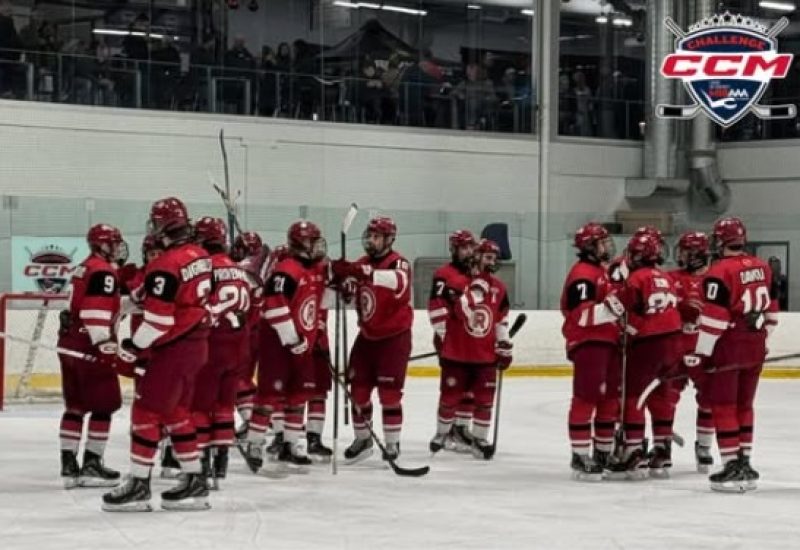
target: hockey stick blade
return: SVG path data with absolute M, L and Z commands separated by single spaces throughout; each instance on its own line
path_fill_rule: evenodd
M 797 114 L 797 108 L 795 104 L 772 105 L 768 105 L 752 104 L 749 109 L 756 117 L 768 120 L 791 119 L 796 118 Z
M 428 474 L 430 470 L 429 466 L 424 466 L 416 468 L 404 468 L 400 466 L 393 460 L 387 460 L 387 461 L 392 469 L 397 475 L 405 477 L 421 477 Z
M 350 206 L 348 211 L 343 220 L 341 233 L 345 235 L 347 234 L 350 228 L 358 213 L 358 207 L 356 203 L 352 203 Z

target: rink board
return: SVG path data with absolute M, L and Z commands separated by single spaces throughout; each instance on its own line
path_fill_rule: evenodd
M 571 376 L 572 370 L 566 357 L 561 329 L 562 317 L 559 311 L 525 311 L 528 317 L 527 323 L 516 337 L 514 351 L 515 365 L 506 373 L 509 377 L 550 377 Z M 28 345 L 6 342 L 7 369 L 5 375 L 6 395 L 10 395 L 17 386 L 26 364 L 34 364 L 28 380 L 29 389 L 45 392 L 49 390 L 56 391 L 61 387 L 58 360 L 55 353 L 47 350 L 36 350 L 32 356 Z M 781 313 L 778 327 L 769 340 L 770 356 L 782 355 L 800 352 L 800 348 L 795 335 L 800 333 L 800 313 Z M 413 330 L 413 354 L 420 354 L 432 351 L 433 334 L 425 310 L 416 310 Z M 9 331 L 25 338 L 33 338 L 35 312 L 23 310 L 9 310 Z M 786 362 L 766 366 L 764 378 L 800 378 L 800 357 Z M 423 361 L 410 364 L 408 374 L 413 377 L 435 377 L 439 375 L 439 369 L 430 357 Z M 48 315 L 42 332 L 45 336 L 42 340 L 53 345 L 57 328 L 56 314 Z M 354 311 L 348 311 L 348 328 L 351 341 L 358 332 Z M 333 340 L 333 323 L 329 323 L 330 336 Z M 512 319 L 519 313 L 513 312 Z

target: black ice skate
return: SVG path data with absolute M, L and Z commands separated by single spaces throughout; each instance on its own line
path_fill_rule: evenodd
M 723 470 L 709 476 L 710 486 L 712 490 L 720 492 L 726 492 L 739 493 L 747 491 L 747 481 L 739 459 L 734 459 L 727 462 L 724 466 Z
M 242 453 L 248 467 L 252 473 L 257 473 L 263 464 L 262 451 L 262 444 L 248 441 L 245 446 L 244 452 Z
M 373 455 L 373 442 L 370 436 L 366 438 L 356 438 L 351 445 L 344 450 L 345 464 L 354 464 L 362 461 Z
M 75 453 L 68 450 L 61 450 L 61 475 L 65 490 L 78 486 L 79 482 L 80 470 Z
M 120 478 L 120 474 L 118 471 L 105 467 L 101 456 L 89 451 L 85 451 L 83 459 L 83 464 L 80 471 L 78 483 L 82 487 L 114 487 L 119 484 Z
M 307 442 L 307 451 L 309 456 L 313 461 L 321 463 L 329 463 L 333 454 L 333 450 L 325 446 L 322 442 L 320 433 L 308 432 L 306 436 Z
M 472 444 L 471 450 L 473 457 L 484 460 L 489 460 L 493 457 L 494 453 L 494 448 L 492 444 L 485 439 L 474 438 Z
M 180 464 L 175 456 L 171 445 L 165 444 L 162 449 L 160 477 L 164 479 L 177 479 L 180 473 Z
M 572 478 L 577 481 L 598 482 L 603 480 L 603 466 L 597 463 L 594 458 L 586 454 L 573 453 L 571 462 Z
M 629 452 L 627 451 L 622 461 L 617 463 L 611 464 L 608 470 L 607 478 L 614 480 L 628 480 L 637 481 L 646 479 L 649 474 L 649 468 L 644 451 L 640 446 Z
M 283 447 L 284 441 L 284 436 L 283 432 L 276 432 L 271 443 L 266 447 L 266 452 L 270 460 L 277 460 L 280 454 Z
M 127 476 L 122 484 L 118 485 L 114 490 L 103 495 L 103 499 L 102 510 L 112 512 L 148 512 L 152 511 L 152 507 L 150 503 L 151 495 L 149 477 L 145 479 Z
M 466 453 L 473 452 L 473 443 L 475 438 L 466 425 L 461 425 L 455 424 L 451 429 L 449 434 L 449 442 L 446 441 L 446 449 L 456 451 L 454 452 Z M 447 443 L 451 443 L 453 445 L 448 445 Z
M 385 452 L 382 452 L 382 460 L 387 461 L 393 461 L 398 459 L 400 455 L 400 447 L 399 443 L 393 443 L 385 443 Z
M 229 457 L 229 448 L 226 446 L 215 446 L 213 456 L 212 473 L 214 478 L 219 480 L 221 479 L 225 479 L 227 474 Z
M 434 454 L 439 452 L 445 447 L 448 434 L 443 434 L 437 433 L 432 439 L 429 444 L 430 451 Z
M 603 470 L 608 469 L 612 461 L 612 452 L 600 450 L 595 448 L 593 451 L 592 457 L 593 461 L 599 465 Z
M 749 456 L 747 456 L 740 452 L 739 459 L 740 468 L 743 474 L 744 480 L 744 488 L 748 491 L 757 489 L 757 482 L 761 476 L 751 465 Z
M 714 462 L 710 447 L 701 445 L 699 442 L 695 442 L 695 451 L 696 467 L 698 472 L 701 473 L 707 474 Z
M 285 464 L 288 468 L 288 473 L 305 474 L 309 473 L 309 466 L 314 464 L 305 452 L 299 443 L 294 443 L 285 441 L 278 457 L 279 462 Z
M 178 485 L 171 489 L 161 493 L 162 500 L 161 507 L 166 510 L 188 511 L 203 510 L 211 509 L 208 501 L 209 489 L 206 480 L 201 474 L 193 473 L 181 474 Z
M 671 441 L 665 441 L 663 445 L 658 445 L 654 446 L 649 456 L 648 464 L 650 477 L 657 479 L 669 479 L 669 470 L 672 466 L 671 455 Z

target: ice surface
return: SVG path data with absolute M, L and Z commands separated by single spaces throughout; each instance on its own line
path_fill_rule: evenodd
M 800 548 L 800 430 L 797 425 L 800 381 L 763 380 L 758 399 L 754 464 L 763 475 L 759 490 L 741 496 L 710 492 L 706 476 L 693 472 L 694 402 L 689 391 L 679 406 L 677 429 L 687 440 L 686 449 L 675 448 L 673 478 L 667 481 L 580 483 L 569 480 L 566 418 L 570 384 L 568 379 L 512 379 L 505 380 L 500 441 L 494 461 L 478 461 L 469 456 L 443 452 L 430 460 L 426 445 L 434 430 L 437 383 L 434 379 L 410 379 L 407 389 L 401 464 L 412 466 L 431 463 L 431 474 L 421 479 L 399 478 L 383 467 L 376 455 L 362 466 L 341 466 L 339 476 L 333 477 L 328 466 L 317 466 L 311 474 L 278 481 L 251 475 L 234 450 L 230 474 L 221 492 L 212 494 L 212 511 L 187 513 L 157 511 L 149 514 L 113 514 L 100 512 L 101 489 L 62 490 L 58 474 L 58 405 L 14 405 L 0 415 L 0 550 L 35 549 L 229 549 L 428 549 L 432 548 L 477 549 L 511 548 L 520 549 L 655 549 L 720 548 L 733 549 Z M 106 463 L 127 471 L 127 408 L 113 428 Z M 154 479 L 154 504 L 158 506 L 158 493 L 173 483 Z M 350 428 L 341 429 L 340 450 L 351 441 Z M 326 429 L 325 439 L 330 443 L 331 429 Z

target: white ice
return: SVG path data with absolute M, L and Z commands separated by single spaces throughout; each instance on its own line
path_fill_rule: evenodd
M 494 461 L 478 461 L 469 456 L 444 452 L 431 459 L 426 446 L 433 431 L 437 391 L 434 379 L 410 379 L 407 389 L 401 463 L 412 467 L 430 462 L 431 474 L 421 479 L 399 478 L 383 467 L 376 455 L 362 466 L 342 467 L 335 478 L 326 466 L 315 467 L 311 474 L 277 481 L 249 474 L 235 450 L 229 477 L 212 497 L 212 511 L 183 513 L 157 511 L 147 514 L 113 514 L 100 511 L 100 489 L 62 490 L 58 474 L 58 405 L 16 405 L 0 415 L 0 549 L 182 549 L 331 549 L 348 548 L 421 549 L 442 548 L 465 549 L 523 548 L 562 549 L 659 549 L 718 548 L 735 549 L 800 548 L 800 449 L 797 423 L 800 381 L 763 380 L 758 400 L 754 464 L 763 475 L 759 490 L 743 495 L 711 493 L 705 476 L 695 473 L 693 464 L 694 410 L 691 394 L 683 395 L 676 428 L 687 440 L 686 448 L 675 450 L 672 480 L 583 484 L 569 479 L 566 419 L 570 383 L 569 379 L 518 379 L 506 379 L 502 404 L 500 443 Z M 127 469 L 127 408 L 114 426 L 106 461 L 109 466 Z M 154 479 L 154 505 L 159 492 L 173 483 Z M 342 428 L 340 448 L 350 442 L 350 428 Z

